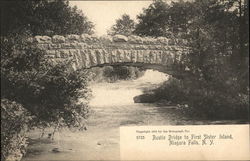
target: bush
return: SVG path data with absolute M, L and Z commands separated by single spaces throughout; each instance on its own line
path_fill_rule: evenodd
M 170 77 L 170 79 L 162 84 L 161 86 L 155 89 L 144 91 L 145 94 L 143 94 L 134 98 L 134 101 L 138 103 L 140 102 L 143 103 L 154 103 L 159 102 L 164 100 L 165 101 L 170 102 L 175 104 L 184 103 L 187 99 L 185 96 L 183 89 L 184 89 L 183 85 L 180 80 Z
M 123 80 L 130 79 L 132 75 L 132 71 L 128 69 L 130 68 L 129 67 L 123 66 L 114 66 L 113 69 L 114 69 L 114 73 L 118 78 L 119 79 Z
M 248 116 L 249 100 L 248 102 L 249 95 L 243 93 L 238 90 L 240 89 L 236 89 L 233 84 L 227 85 L 226 84 L 222 85 L 223 90 L 220 88 L 213 88 L 216 87 L 212 84 L 216 82 L 208 82 L 210 83 L 205 83 L 202 85 L 194 87 L 194 85 L 190 88 L 186 94 L 189 94 L 188 99 L 188 104 L 192 107 L 191 111 L 190 111 L 192 115 L 211 119 L 246 119 L 247 121 Z M 219 82 L 217 82 L 218 84 L 219 86 Z M 238 86 L 238 84 L 234 85 Z
M 24 110 L 23 106 L 15 102 L 10 101 L 6 99 L 2 99 L 1 102 L 1 160 L 11 160 L 10 156 L 11 157 L 16 158 L 21 158 L 25 151 L 26 143 L 27 145 L 25 135 L 28 129 L 31 119 L 29 112 L 25 109 Z
M 3 40 L 3 52 L 1 62 L 1 77 L 2 75 L 1 84 L 2 88 L 1 91 L 2 97 L 19 103 L 35 117 L 33 122 L 36 127 L 39 124 L 45 126 L 50 126 L 55 124 L 59 124 L 70 126 L 81 126 L 81 124 L 86 118 L 88 111 L 87 101 L 89 97 L 89 91 L 87 88 L 87 72 L 80 70 L 72 70 L 70 61 L 58 64 L 53 64 L 44 58 L 44 52 L 26 41 L 23 40 L 26 38 L 18 36 Z M 85 102 L 81 103 L 79 101 L 80 98 L 85 100 Z
M 68 1 L 33 1 L 25 0 L 23 1 L 7 1 L 1 2 L 1 9 L 2 13 L 1 20 L 2 24 L 1 33 L 1 115 L 2 119 L 1 124 L 1 145 L 2 149 L 1 154 L 1 159 L 15 160 L 20 158 L 9 158 L 10 155 L 18 153 L 23 150 L 24 140 L 21 138 L 25 137 L 26 130 L 35 126 L 67 126 L 82 127 L 88 114 L 88 103 L 89 91 L 87 88 L 87 72 L 79 70 L 75 71 L 71 71 L 71 63 L 67 62 L 56 65 L 45 59 L 43 51 L 38 49 L 30 43 L 26 41 L 28 37 L 36 35 L 56 35 L 93 33 L 93 23 L 88 20 L 86 16 L 75 7 L 70 7 Z M 33 119 L 27 123 L 31 118 Z
M 140 69 L 136 67 L 120 66 L 107 66 L 103 67 L 103 77 L 104 77 L 106 81 L 110 82 L 114 82 L 118 80 L 126 80 L 135 79 L 140 77 L 144 74 L 144 70 Z
M 218 81 L 215 88 L 214 82 L 200 82 L 192 81 L 188 78 L 184 80 L 171 79 L 158 88 L 148 91 L 144 95 L 140 96 L 141 101 L 136 102 L 145 102 L 151 99 L 150 103 L 157 102 L 164 100 L 169 101 L 175 104 L 186 104 L 190 107 L 185 110 L 185 113 L 191 116 L 206 119 L 243 119 L 247 120 L 249 111 L 249 95 L 244 93 L 239 92 L 239 89 L 235 87 L 239 85 L 235 81 L 235 83 L 228 85 L 224 82 L 223 86 Z M 217 86 L 221 86 L 220 88 L 216 88 Z M 147 99 L 142 99 L 145 97 Z
M 134 69 L 135 76 L 134 77 L 134 78 L 138 78 L 143 76 L 146 70 L 141 68 L 133 67 L 131 68 Z
M 111 79 L 113 76 L 114 78 L 114 70 L 112 66 L 107 66 L 103 67 L 103 77 Z
M 165 99 L 174 103 L 178 103 L 180 102 L 184 103 L 186 101 L 186 97 L 185 97 L 183 89 L 184 89 L 182 82 L 174 78 L 170 78 L 169 81 L 165 82 L 161 87 L 153 90 L 153 93 L 155 93 L 155 97 L 158 99 Z
M 163 36 L 168 36 L 171 32 L 171 39 L 179 39 L 186 38 L 189 49 L 187 53 L 182 53 L 181 59 L 177 61 L 172 67 L 175 76 L 178 76 L 180 82 L 171 82 L 154 91 L 156 99 L 157 97 L 179 103 L 189 103 L 191 114 L 209 118 L 237 118 L 242 119 L 247 118 L 249 103 L 247 99 L 249 96 L 249 70 L 249 56 L 248 54 L 249 40 L 247 36 L 249 26 L 248 19 L 248 12 L 249 4 L 241 1 L 233 3 L 222 3 L 216 0 L 208 1 L 204 1 L 197 0 L 190 2 L 179 1 L 170 5 L 161 0 L 153 2 L 138 18 L 142 21 L 136 27 L 135 33 L 141 35 L 147 35 L 156 37 Z M 161 17 L 165 17 L 166 21 L 161 21 Z M 183 14 L 181 17 L 179 13 Z
M 22 36 L 18 35 L 17 37 L 13 36 L 6 38 L 2 38 L 1 49 L 2 49 L 1 60 L 1 86 L 2 104 L 1 108 L 2 124 L 1 124 L 3 135 L 1 135 L 2 154 L 3 160 L 17 150 L 22 150 L 23 142 L 17 139 L 25 137 L 27 130 L 33 127 L 49 127 L 54 126 L 58 128 L 62 126 L 74 127 L 78 127 L 82 130 L 85 125 L 85 120 L 88 115 L 88 99 L 90 95 L 90 92 L 87 86 L 88 81 L 87 72 L 83 70 L 78 70 L 74 71 L 70 62 L 59 63 L 55 64 L 48 60 L 44 57 L 45 53 L 28 42 L 26 35 Z

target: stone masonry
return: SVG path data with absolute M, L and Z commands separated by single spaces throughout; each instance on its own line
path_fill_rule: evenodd
M 126 65 L 139 66 L 149 68 L 159 67 L 170 70 L 171 65 L 180 60 L 182 55 L 187 52 L 187 48 L 185 47 L 187 42 L 184 40 L 176 40 L 168 39 L 164 37 L 153 38 L 149 37 L 145 37 L 131 36 L 127 37 L 122 35 L 116 35 L 112 37 L 107 36 L 105 37 L 100 37 L 84 34 L 82 35 L 69 35 L 65 36 L 55 35 L 51 37 L 47 36 L 36 36 L 29 40 L 37 45 L 37 47 L 46 51 L 46 57 L 50 59 L 55 62 L 58 62 L 68 60 L 72 61 L 74 68 L 89 68 L 97 66 L 112 65 Z

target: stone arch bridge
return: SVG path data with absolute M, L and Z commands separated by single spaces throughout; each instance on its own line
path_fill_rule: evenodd
M 177 40 L 168 39 L 164 37 L 155 38 L 147 37 L 129 36 L 117 35 L 110 37 L 98 37 L 84 34 L 82 35 L 69 35 L 65 36 L 55 35 L 51 37 L 47 36 L 36 36 L 29 40 L 37 45 L 37 47 L 46 51 L 45 57 L 55 62 L 58 62 L 68 60 L 72 61 L 73 68 L 88 68 L 100 66 L 111 65 L 121 65 L 141 67 L 147 69 L 153 69 L 173 75 L 173 65 L 181 60 L 182 55 L 188 53 L 187 42 L 181 39 Z

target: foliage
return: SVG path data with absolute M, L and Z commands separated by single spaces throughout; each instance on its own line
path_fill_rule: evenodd
M 22 104 L 32 115 L 36 116 L 33 122 L 36 125 L 41 124 L 45 126 L 54 124 L 58 124 L 59 120 L 63 124 L 70 126 L 80 126 L 81 121 L 85 119 L 87 111 L 87 102 L 79 103 L 78 99 L 82 97 L 86 100 L 89 92 L 86 88 L 87 79 L 86 76 L 86 71 L 74 71 L 70 70 L 71 64 L 68 62 L 55 65 L 47 61 L 44 57 L 45 53 L 26 41 L 30 36 L 35 35 L 73 34 L 92 33 L 93 25 L 76 7 L 70 7 L 67 1 L 57 0 L 53 1 L 41 0 L 38 1 L 24 0 L 22 1 L 1 1 L 1 7 L 3 16 L 1 20 L 4 25 L 1 31 L 1 80 L 1 91 L 2 97 Z
M 136 79 L 142 76 L 145 72 L 145 70 L 141 68 L 129 66 L 105 66 L 103 67 L 95 67 L 88 69 L 88 73 L 87 71 L 88 78 L 91 83 L 104 82 L 108 82 L 112 83 L 117 81 L 120 80 L 131 80 Z
M 113 71 L 116 75 L 118 78 L 119 79 L 124 79 L 131 78 L 133 73 L 132 72 L 130 69 L 131 69 L 131 68 L 124 66 L 119 67 L 115 66 L 113 68 L 114 70 Z
M 114 24 L 108 32 L 109 35 L 114 35 L 119 34 L 129 36 L 127 35 L 131 35 L 134 30 L 135 26 L 135 22 L 131 19 L 129 15 L 125 14 L 120 17 L 122 18 L 116 20 L 116 24 Z
M 108 80 L 106 81 L 113 82 L 119 80 L 124 80 L 135 79 L 140 77 L 144 74 L 144 70 L 140 69 L 136 67 L 120 66 L 105 66 L 103 70 L 103 77 L 104 77 Z
M 110 76 L 111 78 L 113 74 L 113 70 L 114 70 L 112 66 L 105 66 L 103 72 L 103 76 L 109 78 Z
M 44 59 L 43 52 L 22 39 L 20 36 L 10 39 L 5 39 L 2 44 L 1 75 L 1 91 L 2 97 L 19 103 L 35 117 L 33 121 L 34 125 L 39 125 L 48 126 L 56 124 L 71 126 L 81 126 L 87 115 L 88 110 L 87 107 L 87 102 L 79 103 L 79 99 L 82 98 L 87 100 L 89 91 L 87 88 L 87 78 L 85 72 L 80 70 L 74 71 L 70 68 L 71 63 L 62 63 L 53 65 L 52 63 Z
M 189 52 L 182 55 L 182 60 L 174 66 L 176 75 L 186 74 L 179 81 L 179 86 L 172 82 L 155 92 L 165 98 L 174 102 L 176 100 L 182 102 L 184 101 L 177 98 L 182 97 L 186 98 L 184 103 L 188 103 L 190 107 L 194 108 L 193 112 L 206 116 L 210 118 L 215 117 L 235 117 L 244 118 L 248 110 L 249 102 L 245 100 L 249 97 L 248 70 L 248 54 L 249 41 L 246 36 L 248 32 L 248 7 L 247 1 L 239 0 L 219 1 L 215 0 L 205 1 L 197 0 L 190 2 L 178 1 L 180 2 L 173 2 L 169 5 L 160 0 L 156 0 L 146 9 L 143 14 L 139 15 L 139 23 L 134 32 L 140 35 L 159 36 L 169 36 L 173 39 L 180 38 L 184 38 L 188 40 Z M 174 96 L 170 96 L 167 92 L 173 92 Z M 149 22 L 154 25 L 148 25 Z
M 239 87 L 237 93 L 241 92 L 246 93 L 248 89 L 248 78 L 246 77 L 248 74 L 248 69 L 247 71 L 248 63 L 246 63 L 248 50 L 245 47 L 241 48 L 241 34 L 239 31 L 240 26 L 244 24 L 239 24 L 239 18 L 235 12 L 230 11 L 226 10 L 228 8 L 228 4 L 220 3 L 217 1 L 209 1 L 205 2 L 201 1 L 195 1 L 193 4 L 197 10 L 191 20 L 188 30 L 189 31 L 186 35 L 188 36 L 190 49 L 189 54 L 185 58 L 182 63 L 189 68 L 190 78 L 197 82 L 203 82 L 205 86 L 205 84 L 212 82 L 211 86 L 215 86 L 216 84 L 220 84 L 233 81 L 238 79 Z M 249 46 L 249 43 L 247 39 L 244 39 L 244 46 Z M 245 31 L 248 32 L 245 23 Z
M 79 10 L 75 7 L 70 7 L 68 1 L 58 0 L 51 1 L 47 0 L 39 0 L 35 1 L 31 0 L 22 0 L 18 1 L 1 1 L 1 23 L 5 25 L 1 25 L 1 35 L 5 35 L 18 33 L 27 32 L 27 31 L 33 35 L 56 35 L 77 34 L 81 34 L 86 33 L 90 34 L 93 33 L 93 23 L 89 21 L 85 15 Z
M 183 88 L 184 90 L 184 86 L 180 80 L 172 78 L 170 78 L 167 82 L 163 82 L 165 83 L 158 88 L 154 89 L 153 90 L 153 94 L 156 99 L 155 101 L 157 101 L 165 99 L 170 102 L 178 104 L 179 103 L 180 103 L 184 104 L 186 100 L 187 102 L 187 96 L 186 98 Z M 152 95 L 151 97 L 153 97 Z
M 2 150 L 1 153 L 1 159 L 5 160 L 8 156 L 17 151 L 23 151 L 25 142 L 24 138 L 28 129 L 35 127 L 55 126 L 57 128 L 61 126 L 77 127 L 81 127 L 85 126 L 85 120 L 88 115 L 88 107 L 89 89 L 87 89 L 87 72 L 82 70 L 73 71 L 70 62 L 66 62 L 59 64 L 55 64 L 45 59 L 45 53 L 29 42 L 27 38 L 37 35 L 52 35 L 81 34 L 85 33 L 89 34 L 93 34 L 93 24 L 88 20 L 86 16 L 75 7 L 70 7 L 68 1 L 58 0 L 48 1 L 50 0 L 21 0 L 19 1 L 1 1 L 1 38 L 1 130 L 2 128 L 1 141 Z
M 166 35 L 166 25 L 168 17 L 167 12 L 170 6 L 166 3 L 161 0 L 155 0 L 148 8 L 143 10 L 143 13 L 137 16 L 138 21 L 139 21 L 137 25 L 136 26 L 134 33 L 137 35 L 142 36 L 146 35 L 147 36 L 152 36 L 154 37 Z
M 179 80 L 172 77 L 170 77 L 168 81 L 166 81 L 158 87 L 154 89 L 147 89 L 143 91 L 145 92 L 141 95 L 134 97 L 134 101 L 137 103 L 167 103 L 167 105 L 176 104 L 185 104 L 187 100 L 187 98 L 185 94 L 183 89 L 185 89 L 183 83 Z
M 200 84 L 195 84 L 188 79 L 184 81 L 172 78 L 168 81 L 167 81 L 158 88 L 147 91 L 143 94 L 137 97 L 135 101 L 142 103 L 155 103 L 153 102 L 161 103 L 163 100 L 168 105 L 169 103 L 177 105 L 178 103 L 189 107 L 182 109 L 186 114 L 199 119 L 235 119 L 248 120 L 249 109 L 249 94 L 239 93 L 235 94 L 236 88 L 239 86 L 237 82 L 235 82 L 229 86 L 222 84 L 218 84 L 217 87 L 221 89 L 217 90 L 214 90 L 214 82 L 209 82 L 205 85 L 199 81 Z
M 30 114 L 21 105 L 15 102 L 12 102 L 8 100 L 2 98 L 1 103 L 1 160 L 6 160 L 10 154 L 20 149 L 22 153 L 22 151 L 25 145 L 24 144 L 23 139 L 25 139 L 22 135 L 22 133 L 25 133 L 27 129 L 26 125 L 27 126 L 31 120 Z

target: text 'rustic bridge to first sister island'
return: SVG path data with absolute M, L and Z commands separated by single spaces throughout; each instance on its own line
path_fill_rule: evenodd
M 103 37 L 98 37 L 84 34 L 82 35 L 72 35 L 62 36 L 56 35 L 51 37 L 47 36 L 36 36 L 30 40 L 40 48 L 46 51 L 46 57 L 53 61 L 57 62 L 69 60 L 73 62 L 73 68 L 77 69 L 82 68 L 89 68 L 98 66 L 111 65 L 122 65 L 135 66 L 144 68 L 149 69 L 153 69 L 170 74 L 172 74 L 173 70 L 172 67 L 176 62 L 180 61 L 182 56 L 188 52 L 187 44 L 186 40 L 180 39 L 168 39 L 164 37 L 153 38 L 149 37 L 128 36 L 128 37 L 121 35 L 117 35 L 110 37 L 109 36 Z

